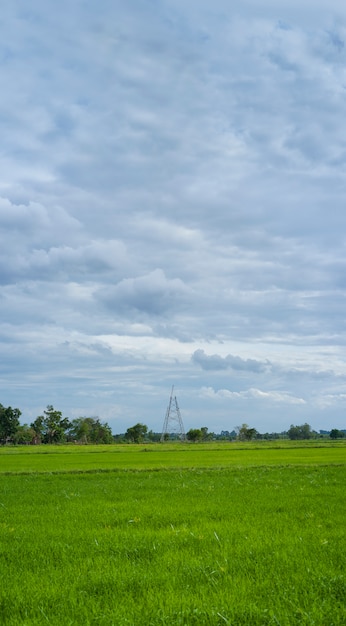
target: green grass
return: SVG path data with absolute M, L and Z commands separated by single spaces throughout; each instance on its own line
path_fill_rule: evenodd
M 6 625 L 111 625 L 156 626 L 160 625 L 305 626 L 340 626 L 346 624 L 345 567 L 346 563 L 345 504 L 346 467 L 344 447 L 314 448 L 225 447 L 205 446 L 180 448 L 155 446 L 146 454 L 143 447 L 98 448 L 76 447 L 43 450 L 1 449 L 0 506 L 0 623 Z M 227 459 L 236 456 L 236 462 Z
M 136 469 L 140 470 L 172 468 L 220 467 L 269 466 L 273 465 L 346 464 L 346 442 L 326 442 L 318 440 L 314 442 L 277 442 L 271 445 L 266 442 L 249 443 L 166 444 L 83 446 L 66 445 L 62 446 L 37 446 L 7 447 L 0 449 L 0 473 L 59 472 Z

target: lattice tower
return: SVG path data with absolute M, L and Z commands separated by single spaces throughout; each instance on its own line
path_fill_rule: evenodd
M 170 435 L 176 435 L 177 438 L 185 442 L 186 437 L 183 423 L 177 399 L 175 395 L 173 395 L 174 389 L 174 385 L 173 385 L 165 417 L 161 438 L 161 442 L 162 442 L 170 438 Z

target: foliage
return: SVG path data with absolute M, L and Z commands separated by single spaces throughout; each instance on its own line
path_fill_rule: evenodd
M 17 408 L 14 409 L 10 406 L 6 408 L 0 403 L 0 443 L 3 444 L 8 443 L 13 441 L 15 435 L 20 423 L 19 420 L 21 413 L 19 409 Z
M 209 441 L 213 439 L 214 434 L 210 432 L 206 426 L 202 427 L 201 426 L 202 437 L 202 441 Z
M 148 427 L 142 423 L 138 423 L 133 426 L 128 428 L 125 434 L 125 438 L 129 441 L 135 443 L 140 443 L 144 440 L 146 433 L 147 435 Z
M 288 431 L 287 432 L 289 439 L 293 440 L 297 440 L 299 439 L 303 440 L 306 439 L 310 439 L 313 435 L 313 433 L 309 424 L 306 423 L 302 425 L 296 425 L 298 426 L 291 425 Z
M 330 438 L 333 439 L 340 439 L 345 437 L 345 431 L 334 428 L 330 432 Z
M 63 418 L 61 412 L 54 409 L 53 405 L 48 405 L 43 415 L 37 417 L 31 426 L 35 432 L 35 437 L 37 438 L 37 442 L 50 443 L 60 443 L 66 440 L 66 432 L 70 426 L 69 418 Z
M 243 423 L 241 427 L 237 427 L 238 435 L 238 439 L 241 441 L 249 441 L 255 438 L 258 434 L 256 429 L 254 428 L 250 428 L 247 424 Z
M 186 434 L 186 438 L 190 441 L 196 442 L 197 441 L 201 441 L 203 436 L 202 431 L 201 429 L 196 429 L 198 428 L 193 429 L 191 428 Z
M 27 444 L 31 444 L 34 441 L 35 437 L 35 433 L 34 429 L 30 426 L 26 424 L 22 425 L 18 425 L 17 429 L 13 438 L 13 443 L 19 445 Z
M 106 423 L 102 423 L 99 418 L 87 417 L 82 417 L 72 420 L 69 429 L 69 439 L 77 441 L 80 443 L 109 444 L 113 442 L 113 438 L 110 426 Z
M 186 438 L 190 441 L 196 442 L 199 441 L 209 441 L 213 438 L 213 434 L 208 432 L 208 428 L 204 426 L 199 429 L 190 429 L 186 434 Z
M 152 442 L 159 442 L 161 439 L 161 433 L 156 433 L 151 430 L 150 430 L 147 435 L 148 440 Z M 167 434 L 167 440 L 169 437 L 168 433 L 165 433 L 165 437 Z M 166 440 L 166 437 L 165 438 Z

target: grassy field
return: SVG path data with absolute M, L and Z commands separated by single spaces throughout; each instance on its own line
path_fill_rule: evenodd
M 345 523 L 346 447 L 342 445 L 314 446 L 310 444 L 297 446 L 240 445 L 148 446 L 2 448 L 0 454 L 0 623 L 6 625 L 144 625 L 226 625 L 239 626 L 278 625 L 341 626 L 346 624 L 345 583 L 346 548 Z
M 138 470 L 177 468 L 216 468 L 255 466 L 334 464 L 346 464 L 346 445 L 343 441 L 331 442 L 321 440 L 305 442 L 292 442 L 285 440 L 278 442 L 236 443 L 180 444 L 116 445 L 83 446 L 67 445 L 20 446 L 0 448 L 0 473 L 62 472 L 109 471 L 129 469 Z

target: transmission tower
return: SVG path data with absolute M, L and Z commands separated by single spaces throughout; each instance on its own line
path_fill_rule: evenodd
M 185 441 L 186 438 L 182 419 L 177 399 L 175 395 L 173 397 L 174 388 L 174 384 L 172 387 L 170 398 L 165 417 L 161 439 L 161 443 L 169 438 L 171 434 L 175 434 L 180 441 Z

